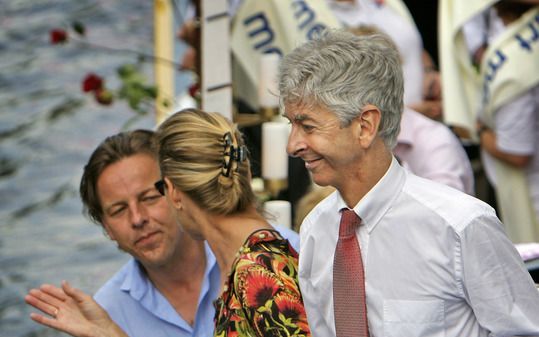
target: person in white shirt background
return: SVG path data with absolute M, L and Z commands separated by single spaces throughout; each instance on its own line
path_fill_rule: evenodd
M 539 294 L 517 251 L 504 232 L 503 226 L 490 206 L 471 196 L 441 184 L 415 176 L 402 168 L 392 154 L 398 133 L 403 104 L 403 81 L 398 52 L 392 42 L 382 35 L 358 36 L 345 32 L 335 31 L 300 46 L 284 57 L 280 68 L 279 89 L 286 116 L 292 125 L 287 149 L 290 155 L 303 159 L 315 183 L 322 186 L 333 186 L 337 190 L 315 207 L 301 224 L 299 278 L 310 327 L 315 336 L 336 336 L 333 296 L 333 259 L 339 231 L 340 209 L 352 209 L 363 222 L 355 233 L 360 243 L 365 276 L 366 306 L 370 336 L 482 336 L 539 335 Z
M 512 186 L 500 185 L 499 180 L 504 178 L 496 176 L 496 161 L 521 171 L 525 173 L 529 199 L 535 212 L 535 223 L 539 224 L 539 83 L 517 93 L 508 101 L 493 112 L 493 123 L 488 127 L 487 122 L 490 118 L 481 108 L 478 112 L 478 135 L 482 152 L 482 160 L 488 180 L 494 188 L 499 199 L 503 200 L 505 195 L 512 192 Z M 509 1 L 498 2 L 475 17 L 464 26 L 464 30 L 468 47 L 475 63 L 481 66 L 481 58 L 489 44 L 493 44 L 511 24 L 527 12 L 538 6 L 539 1 Z M 522 222 L 512 221 L 506 226 L 512 226 L 514 233 L 514 241 L 518 242 L 539 241 L 539 231 L 532 235 L 520 234 L 518 228 Z M 518 209 L 521 205 L 511 205 L 514 209 Z M 507 57 L 518 58 L 518 53 Z M 526 212 L 521 208 L 519 212 Z

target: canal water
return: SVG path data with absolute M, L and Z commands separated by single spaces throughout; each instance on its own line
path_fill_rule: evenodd
M 81 214 L 82 207 L 78 195 L 78 186 L 84 164 L 95 146 L 105 137 L 121 130 L 135 114 L 124 101 L 116 101 L 106 108 L 96 103 L 92 96 L 81 92 L 81 81 L 87 73 L 93 72 L 105 78 L 107 86 L 114 89 L 120 85 L 115 71 L 119 65 L 136 61 L 136 56 L 128 53 L 116 53 L 93 48 L 85 48 L 71 40 L 63 45 L 50 45 L 49 30 L 60 27 L 67 28 L 74 20 L 83 23 L 86 28 L 86 38 L 101 45 L 152 53 L 153 1 L 141 0 L 0 0 L 0 337 L 65 336 L 50 329 L 42 327 L 30 320 L 29 313 L 33 310 L 22 300 L 28 290 L 45 282 L 57 284 L 65 278 L 75 286 L 92 293 L 128 259 L 103 234 L 99 226 L 92 223 Z M 134 121 L 128 128 L 154 128 L 153 112 Z M 151 79 L 152 64 L 143 67 Z

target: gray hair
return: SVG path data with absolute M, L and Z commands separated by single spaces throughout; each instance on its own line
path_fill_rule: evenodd
M 394 147 L 400 128 L 400 121 L 403 108 L 403 99 L 404 83 L 399 54 L 393 42 L 383 34 L 374 34 L 366 36 L 358 36 L 342 30 L 331 30 L 296 48 L 284 57 L 280 65 L 279 84 L 281 104 L 302 105 L 308 107 L 320 107 L 329 109 L 340 119 L 343 126 L 349 125 L 353 119 L 358 117 L 367 103 L 376 106 L 382 113 L 378 134 L 390 150 Z

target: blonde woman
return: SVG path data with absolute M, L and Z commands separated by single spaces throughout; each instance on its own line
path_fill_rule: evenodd
M 207 113 L 199 110 L 187 109 L 172 115 L 158 129 L 156 135 L 162 179 L 156 182 L 155 187 L 166 196 L 168 202 L 175 212 L 179 226 L 194 238 L 200 240 L 207 240 L 215 256 L 221 272 L 222 290 L 221 296 L 216 300 L 215 336 L 310 336 L 302 298 L 299 290 L 297 270 L 298 254 L 290 245 L 266 220 L 260 210 L 250 184 L 250 171 L 246 147 L 239 132 L 234 125 L 217 113 Z M 127 336 L 88 295 L 64 283 L 61 288 L 47 285 L 30 292 L 27 302 L 49 316 L 33 313 L 31 318 L 39 323 L 68 333 L 76 337 L 99 336 Z
M 186 110 L 177 113 L 164 122 L 156 133 L 159 144 L 159 160 L 164 181 L 157 183 L 175 210 L 182 227 L 194 238 L 207 241 L 215 255 L 222 274 L 223 292 L 216 302 L 215 336 L 310 336 L 297 278 L 297 254 L 287 241 L 280 236 L 266 220 L 257 207 L 257 201 L 250 184 L 250 168 L 246 149 L 239 131 L 227 120 L 218 114 L 192 110 Z

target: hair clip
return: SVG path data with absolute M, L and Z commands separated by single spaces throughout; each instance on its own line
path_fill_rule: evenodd
M 226 132 L 223 137 L 224 147 L 225 154 L 227 152 L 226 149 L 232 145 L 232 136 L 230 132 Z
M 222 169 L 221 174 L 226 177 L 229 177 L 232 164 L 232 155 L 234 148 L 232 144 L 232 136 L 230 132 L 226 132 L 223 137 L 223 156 Z
M 238 163 L 245 161 L 247 158 L 247 149 L 245 145 L 242 145 L 237 148 L 232 145 L 232 136 L 230 132 L 226 132 L 223 137 L 224 147 L 223 157 L 222 170 L 221 174 L 226 177 L 229 177 L 233 161 L 236 161 Z M 239 168 L 239 164 L 236 169 L 237 171 Z
M 234 160 L 239 163 L 245 161 L 246 159 L 246 147 L 243 145 L 236 149 L 234 146 L 231 146 L 231 159 Z

